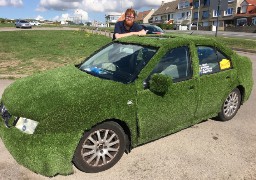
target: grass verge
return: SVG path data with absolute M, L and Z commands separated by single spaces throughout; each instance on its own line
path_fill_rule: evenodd
M 0 35 L 1 42 L 0 45 L 0 74 L 4 74 L 10 76 L 19 74 L 24 75 L 24 74 L 28 75 L 56 67 L 62 66 L 68 64 L 76 64 L 82 61 L 94 51 L 98 49 L 112 40 L 107 37 L 99 35 L 92 35 L 92 34 L 80 31 L 35 31 L 27 30 L 25 31 L 1 32 Z

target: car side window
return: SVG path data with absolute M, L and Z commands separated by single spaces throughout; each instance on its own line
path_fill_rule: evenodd
M 230 69 L 231 67 L 231 63 L 228 57 L 222 53 L 214 48 L 215 47 L 201 46 L 197 46 L 197 51 L 199 60 L 199 64 L 200 70 L 199 69 L 200 75 L 210 74 L 222 71 L 223 70 Z
M 158 73 L 166 75 L 172 77 L 174 83 L 175 82 L 176 82 L 184 80 L 191 78 L 192 74 L 191 62 L 190 57 L 189 48 L 186 46 L 182 46 L 184 47 L 180 47 L 169 50 L 162 58 L 159 63 L 158 63 L 154 69 L 151 74 Z

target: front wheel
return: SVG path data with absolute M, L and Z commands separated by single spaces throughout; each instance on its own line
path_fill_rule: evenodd
M 84 134 L 80 141 L 74 154 L 73 161 L 76 167 L 82 171 L 90 173 L 94 173 L 103 171 L 108 169 L 115 165 L 119 161 L 123 154 L 125 150 L 126 144 L 125 138 L 125 134 L 121 126 L 114 122 L 105 122 L 93 128 L 89 131 Z
M 225 100 L 222 106 L 221 111 L 218 115 L 218 118 L 222 121 L 226 121 L 232 119 L 236 114 L 241 104 L 241 94 L 238 88 L 235 88 L 228 96 Z

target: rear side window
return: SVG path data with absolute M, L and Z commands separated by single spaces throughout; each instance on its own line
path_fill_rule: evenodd
M 197 52 L 198 54 L 200 71 L 200 75 L 210 74 L 218 72 L 232 68 L 231 62 L 227 56 L 223 53 L 217 50 L 213 47 L 203 46 L 197 46 Z

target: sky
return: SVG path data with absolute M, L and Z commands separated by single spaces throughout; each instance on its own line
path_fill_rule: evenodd
M 114 12 L 124 12 L 128 8 L 132 7 L 139 12 L 152 9 L 158 9 L 162 3 L 163 0 L 100 0 L 0 0 L 0 18 L 15 19 L 25 19 L 48 20 L 52 21 L 73 20 L 78 19 L 81 21 L 86 22 L 90 21 L 91 22 L 96 21 L 104 23 L 105 21 L 105 15 Z M 168 2 L 173 0 L 166 0 L 163 2 Z

